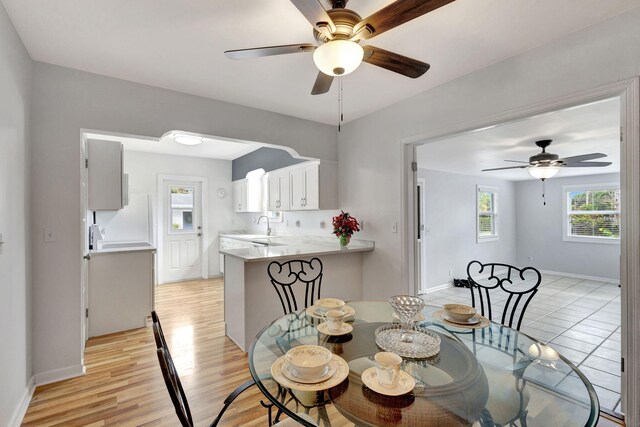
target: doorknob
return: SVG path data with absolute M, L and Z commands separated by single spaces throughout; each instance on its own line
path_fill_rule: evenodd
M 197 236 L 200 237 L 202 236 L 202 233 L 198 232 L 200 233 L 197 233 Z
M 92 259 L 91 258 L 91 255 L 89 254 L 87 254 L 83 256 L 83 259 L 88 260 Z

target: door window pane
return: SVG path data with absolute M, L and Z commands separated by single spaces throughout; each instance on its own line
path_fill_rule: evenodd
M 172 185 L 170 188 L 170 205 L 171 227 L 170 231 L 193 231 L 194 190 L 194 186 L 184 186 Z

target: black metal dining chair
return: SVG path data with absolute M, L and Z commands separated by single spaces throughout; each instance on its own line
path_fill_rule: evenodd
M 493 321 L 493 315 L 491 293 L 499 292 L 508 295 L 503 309 L 500 323 L 511 328 L 519 330 L 526 310 L 531 300 L 536 293 L 541 282 L 541 273 L 533 267 L 520 268 L 502 263 L 483 263 L 474 260 L 467 265 L 467 274 L 470 285 L 472 307 L 480 308 L 480 314 Z
M 159 318 L 156 312 L 152 311 L 153 328 L 154 336 L 157 347 L 156 351 L 160 366 L 167 389 L 179 420 L 183 427 L 195 427 L 185 391 L 174 364 L 171 354 L 167 345 Z M 226 397 L 222 408 L 214 420 L 209 426 L 213 427 L 217 426 L 223 415 L 236 398 L 246 390 L 255 384 L 255 380 L 251 379 L 242 384 Z M 273 425 L 278 427 L 297 426 L 300 424 L 289 418 L 288 418 Z M 266 404 L 261 401 L 262 406 L 268 409 L 269 427 L 272 423 L 272 404 Z M 309 422 L 313 423 L 313 420 L 305 414 L 297 414 Z
M 289 314 L 301 308 L 306 308 L 313 305 L 315 301 L 320 298 L 323 273 L 323 266 L 321 260 L 317 258 L 313 258 L 309 261 L 303 260 L 291 260 L 283 262 L 274 261 L 269 264 L 267 271 L 271 282 L 280 300 L 285 315 Z M 299 307 L 297 296 L 302 297 L 302 286 L 304 286 L 304 296 L 303 305 Z

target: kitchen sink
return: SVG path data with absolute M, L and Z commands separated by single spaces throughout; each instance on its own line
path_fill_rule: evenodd
M 261 239 L 259 240 L 252 240 L 251 243 L 260 245 L 265 246 L 281 246 L 284 244 L 279 243 L 275 243 L 270 240 L 272 239 Z

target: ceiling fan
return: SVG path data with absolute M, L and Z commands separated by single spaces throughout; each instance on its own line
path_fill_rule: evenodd
M 370 45 L 361 46 L 360 42 L 374 37 L 454 1 L 455 0 L 397 0 L 364 19 L 354 11 L 346 8 L 347 0 L 330 0 L 333 8 L 326 11 L 319 0 L 290 0 L 295 6 L 313 26 L 313 32 L 319 46 L 305 43 L 224 51 L 225 55 L 232 59 L 241 59 L 304 52 L 313 52 L 313 59 L 319 70 L 311 95 L 316 95 L 328 92 L 334 77 L 348 74 L 355 70 L 363 61 L 412 78 L 420 77 L 430 68 L 429 64 Z
M 541 152 L 530 157 L 528 162 L 513 160 L 504 160 L 508 162 L 525 163 L 524 165 L 484 169 L 482 171 L 489 171 L 513 169 L 527 169 L 530 175 L 543 181 L 556 175 L 559 171 L 561 167 L 605 167 L 611 165 L 611 162 L 592 162 L 588 161 L 606 157 L 606 155 L 601 153 L 592 153 L 561 158 L 556 154 L 546 152 L 546 148 L 552 143 L 552 140 L 541 140 L 534 143 L 543 150 Z

